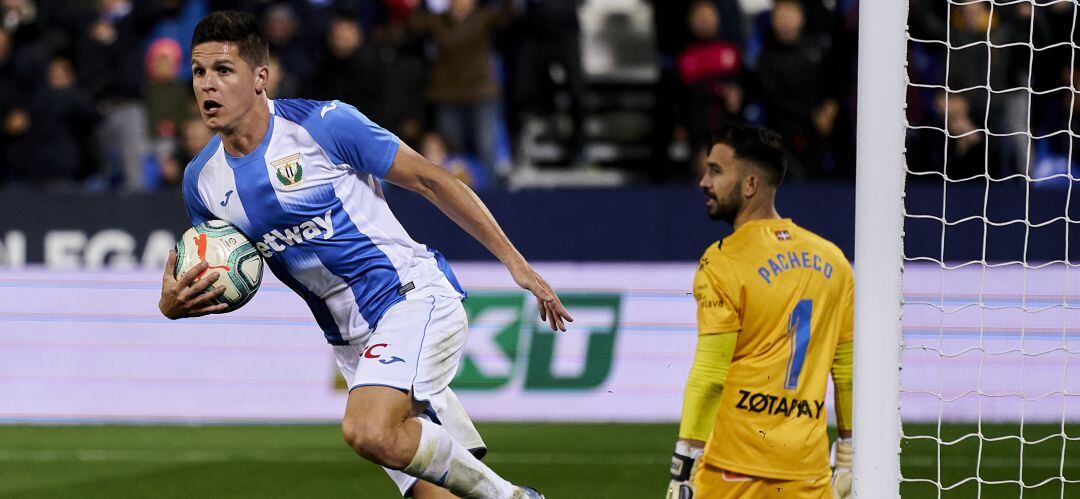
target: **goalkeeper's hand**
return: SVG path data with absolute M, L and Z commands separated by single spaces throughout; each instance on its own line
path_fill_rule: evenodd
M 833 470 L 831 482 L 834 499 L 847 499 L 851 497 L 852 472 L 852 454 L 853 450 L 851 438 L 838 438 L 833 444 L 830 459 Z
M 697 464 L 703 453 L 703 449 L 691 447 L 687 442 L 681 440 L 677 442 L 676 449 L 673 455 L 670 471 L 671 477 L 665 499 L 694 499 L 694 491 L 692 480 L 697 468 Z

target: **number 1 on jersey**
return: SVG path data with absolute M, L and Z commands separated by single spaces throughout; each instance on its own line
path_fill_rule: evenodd
M 803 299 L 798 302 L 789 316 L 788 335 L 790 343 L 790 353 L 785 380 L 785 389 L 793 390 L 797 388 L 799 377 L 806 356 L 811 334 L 811 321 L 813 305 L 813 299 Z

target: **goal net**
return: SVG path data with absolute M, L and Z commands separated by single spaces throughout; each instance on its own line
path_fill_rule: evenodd
M 1080 95 L 1079 32 L 1075 29 L 1080 6 L 1076 0 L 909 0 L 906 21 L 902 123 L 901 200 L 893 207 L 901 212 L 902 241 L 888 242 L 902 247 L 901 329 L 898 379 L 892 387 L 898 394 L 900 422 L 891 436 L 900 452 L 895 486 L 903 497 L 1080 497 L 1080 267 L 1080 157 Z M 863 307 L 860 338 L 874 334 Z M 867 157 L 862 157 L 858 175 L 873 174 Z M 856 481 L 868 479 L 861 468 L 856 460 Z M 856 415 L 855 426 L 875 424 Z M 856 253 L 856 273 L 866 269 Z M 859 301 L 870 284 L 857 291 Z M 864 451 L 856 435 L 856 452 Z M 869 143 L 860 134 L 860 148 Z

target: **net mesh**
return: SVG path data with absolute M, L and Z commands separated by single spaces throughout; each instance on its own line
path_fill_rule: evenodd
M 901 494 L 906 497 L 1080 497 L 1080 268 L 1080 201 L 1073 198 L 1080 172 L 1073 160 L 1080 124 L 1074 124 L 1074 110 L 1080 111 L 1076 0 L 990 1 L 909 0 L 904 265 L 903 338 L 901 388 Z

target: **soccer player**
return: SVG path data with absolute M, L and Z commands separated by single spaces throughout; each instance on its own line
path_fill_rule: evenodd
M 217 134 L 184 171 L 183 195 L 193 225 L 217 218 L 236 225 L 256 246 L 275 275 L 305 300 L 336 356 L 337 363 L 350 388 L 342 426 L 345 440 L 361 456 L 386 468 L 403 494 L 420 498 L 453 495 L 471 498 L 540 498 L 538 491 L 511 484 L 478 460 L 487 449 L 449 385 L 458 366 L 468 327 L 461 301 L 465 294 L 444 258 L 438 252 L 414 241 L 397 221 L 385 201 L 378 178 L 422 194 L 495 255 L 507 267 L 515 282 L 538 298 L 540 318 L 563 332 L 571 319 L 551 287 L 518 252 L 474 193 L 447 171 L 431 163 L 349 105 L 340 101 L 270 100 L 265 92 L 269 76 L 267 43 L 253 15 L 235 12 L 215 12 L 203 18 L 194 29 L 191 58 L 194 92 L 204 123 Z M 208 304 L 222 289 L 207 290 L 219 275 L 196 280 L 206 268 L 205 261 L 175 280 L 176 255 L 171 253 L 164 274 L 159 310 L 171 319 L 221 312 L 224 306 Z
M 733 234 L 707 248 L 697 267 L 692 290 L 697 304 L 698 344 L 684 395 L 684 404 L 667 497 L 672 499 L 849 497 L 851 474 L 851 394 L 853 282 L 851 269 L 841 249 L 778 214 L 773 201 L 786 169 L 779 135 L 768 129 L 731 125 L 715 134 L 701 182 L 709 217 L 732 224 Z M 824 397 L 830 369 L 836 388 L 836 416 L 840 437 L 834 445 L 835 467 L 831 482 Z

